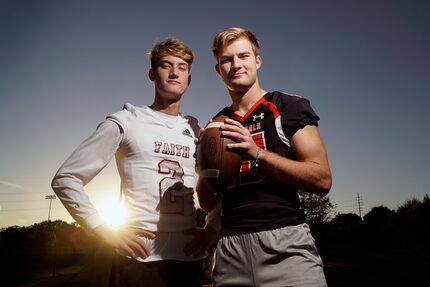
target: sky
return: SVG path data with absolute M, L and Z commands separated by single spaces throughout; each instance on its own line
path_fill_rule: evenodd
M 429 97 L 430 85 L 430 5 L 429 1 L 365 0 L 302 0 L 134 1 L 65 1 L 61 0 L 43 1 L 1 0 L 0 8 L 0 228 L 13 225 L 27 226 L 47 219 L 73 221 L 58 199 L 50 200 L 44 197 L 53 193 L 50 184 L 55 172 L 76 147 L 89 136 L 106 116 L 122 109 L 123 104 L 151 105 L 155 89 L 147 76 L 149 65 L 146 54 L 156 41 L 175 35 L 194 50 L 195 59 L 192 69 L 192 83 L 184 97 L 181 108 L 183 113 L 194 115 L 202 126 L 220 109 L 230 104 L 230 99 L 221 80 L 215 72 L 210 47 L 213 36 L 224 28 L 236 26 L 250 29 L 260 41 L 263 64 L 259 71 L 260 85 L 267 91 L 277 90 L 300 95 L 309 99 L 320 118 L 319 129 L 327 149 L 333 176 L 333 185 L 328 197 L 341 213 L 359 213 L 358 202 L 363 216 L 373 207 L 382 205 L 394 210 L 411 198 L 421 199 L 430 192 L 428 184 L 430 173 Z M 119 197 L 119 178 L 113 161 L 85 188 L 91 199 L 103 215 L 112 211 Z

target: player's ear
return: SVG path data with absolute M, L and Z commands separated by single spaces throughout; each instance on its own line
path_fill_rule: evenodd
M 152 81 L 156 80 L 155 79 L 155 73 L 153 69 L 151 67 L 148 72 L 148 78 Z
M 188 77 L 188 86 L 189 86 L 191 82 L 191 78 L 192 78 L 190 74 Z
M 218 62 L 215 66 L 215 69 L 218 75 L 219 74 L 220 76 L 220 70 Z
M 262 64 L 262 60 L 261 56 L 257 55 L 259 56 L 256 56 L 256 64 L 258 70 L 260 68 Z

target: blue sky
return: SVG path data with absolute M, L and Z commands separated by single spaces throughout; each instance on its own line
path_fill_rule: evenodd
M 430 174 L 430 143 L 428 114 L 430 83 L 430 4 L 426 1 L 340 0 L 254 1 L 250 0 L 190 1 L 16 1 L 0 1 L 0 227 L 12 225 L 28 225 L 47 219 L 49 203 L 44 196 L 52 193 L 50 182 L 57 169 L 79 143 L 92 133 L 96 127 L 108 114 L 118 111 L 126 101 L 138 105 L 153 103 L 153 87 L 147 78 L 148 64 L 146 53 L 156 41 L 174 35 L 188 44 L 195 52 L 191 86 L 183 98 L 182 111 L 197 117 L 202 125 L 217 111 L 230 103 L 226 90 L 214 70 L 214 62 L 210 50 L 211 38 L 222 28 L 237 26 L 248 28 L 256 34 L 261 43 L 263 63 L 259 73 L 262 87 L 266 90 L 286 91 L 307 97 L 321 118 L 320 131 L 328 150 L 334 179 L 330 197 L 342 213 L 357 212 L 357 193 L 361 196 L 363 215 L 375 206 L 383 205 L 394 209 L 412 197 L 421 199 L 430 192 L 427 182 Z M 113 162 L 87 186 L 87 191 L 98 207 L 104 205 L 107 198 L 118 198 L 119 179 Z M 72 221 L 58 200 L 53 200 L 50 218 Z

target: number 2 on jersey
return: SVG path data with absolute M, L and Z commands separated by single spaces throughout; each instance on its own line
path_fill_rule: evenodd
M 160 204 L 159 208 L 161 214 L 184 214 L 184 196 L 186 196 L 183 191 L 184 183 L 183 179 L 184 171 L 179 162 L 165 159 L 160 161 L 158 165 L 158 172 L 161 174 L 165 174 L 170 175 L 163 178 L 159 183 L 160 200 Z

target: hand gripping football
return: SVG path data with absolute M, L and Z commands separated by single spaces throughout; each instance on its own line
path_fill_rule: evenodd
M 227 116 L 222 115 L 216 118 L 206 126 L 205 131 L 202 133 L 198 147 L 197 154 L 197 163 L 199 170 L 199 178 L 206 179 L 210 182 L 216 182 L 217 186 L 219 184 L 224 187 L 231 185 L 239 171 L 242 163 L 242 157 L 239 153 L 229 149 L 227 149 L 227 144 L 235 142 L 231 139 L 227 138 L 221 136 L 220 126 L 223 124 Z

